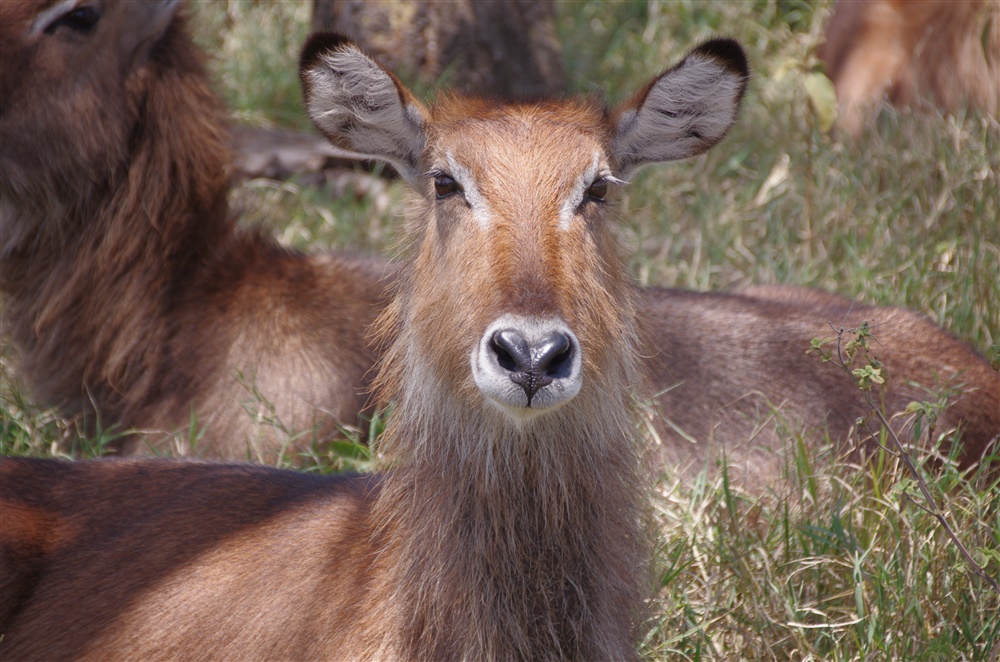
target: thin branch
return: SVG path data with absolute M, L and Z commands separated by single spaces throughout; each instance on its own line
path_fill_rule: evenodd
M 844 359 L 842 348 L 842 336 L 847 330 L 844 325 L 846 321 L 846 316 L 839 329 L 833 327 L 837 338 L 837 359 L 839 367 L 845 370 L 861 391 L 866 402 L 882 424 L 897 450 L 896 454 L 903 462 L 918 485 L 927 505 L 921 508 L 936 518 L 968 564 L 973 568 L 974 572 L 990 585 L 1000 595 L 1000 584 L 977 563 L 947 521 L 944 514 L 938 506 L 927 484 L 909 453 L 900 440 L 883 413 L 871 397 L 870 390 L 863 389 Z M 865 426 L 872 438 L 877 439 Z

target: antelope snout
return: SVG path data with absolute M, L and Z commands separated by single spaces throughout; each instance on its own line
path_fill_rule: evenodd
M 472 368 L 476 384 L 490 401 L 515 418 L 525 419 L 555 408 L 570 400 L 579 392 L 582 381 L 582 360 L 579 342 L 571 330 L 559 319 L 540 319 L 507 315 L 498 319 L 486 329 L 472 357 Z

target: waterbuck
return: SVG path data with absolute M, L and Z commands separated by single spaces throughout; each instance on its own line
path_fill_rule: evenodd
M 144 432 L 115 441 L 118 452 L 144 451 L 181 429 L 184 442 L 194 417 L 201 434 L 196 456 L 272 461 L 339 433 L 338 425 L 352 425 L 366 404 L 368 376 L 376 355 L 366 342 L 366 330 L 384 305 L 386 262 L 341 254 L 307 256 L 282 247 L 262 233 L 240 229 L 228 205 L 230 156 L 223 109 L 209 87 L 202 52 L 194 45 L 177 1 L 4 0 L 0 7 L 0 282 L 4 301 L 3 333 L 14 345 L 17 371 L 35 398 L 94 424 Z M 279 420 L 283 430 L 256 422 L 255 417 Z
M 838 124 L 849 133 L 857 135 L 869 123 L 884 97 L 897 106 L 918 106 L 933 104 L 946 111 L 954 112 L 966 106 L 980 109 L 996 117 L 1000 111 L 1000 4 L 995 0 L 868 0 L 863 2 L 843 0 L 837 3 L 825 28 L 826 40 L 817 51 L 836 87 L 839 109 Z
M 0 624 L 5 659 L 189 657 L 248 659 L 633 659 L 645 582 L 644 478 L 633 406 L 642 384 L 635 287 L 624 266 L 605 204 L 625 174 L 646 163 L 677 160 L 703 152 L 722 138 L 735 120 L 748 72 L 742 49 L 732 40 L 708 41 L 612 111 L 593 98 L 503 104 L 451 95 L 426 108 L 362 50 L 335 35 L 316 35 L 306 44 L 301 69 L 310 116 L 328 136 L 352 150 L 391 162 L 420 195 L 406 229 L 410 247 L 390 304 L 376 326 L 389 344 L 376 384 L 381 403 L 395 402 L 387 429 L 377 442 L 381 471 L 375 475 L 323 477 L 258 467 L 155 460 L 67 462 L 7 459 L 0 466 L 2 497 Z

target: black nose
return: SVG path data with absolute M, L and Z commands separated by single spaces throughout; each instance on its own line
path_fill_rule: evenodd
M 573 346 L 568 336 L 560 332 L 553 331 L 532 342 L 527 340 L 515 329 L 502 329 L 494 333 L 489 346 L 495 352 L 499 366 L 508 372 L 511 380 L 523 388 L 527 396 L 529 407 L 535 393 L 555 379 L 567 376 L 571 369 Z

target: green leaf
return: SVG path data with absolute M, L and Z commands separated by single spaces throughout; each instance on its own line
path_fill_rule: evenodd
M 828 132 L 832 127 L 837 116 L 837 101 L 833 83 L 827 76 L 819 72 L 814 72 L 806 76 L 804 84 L 812 109 L 819 121 L 819 125 L 823 132 Z
M 869 364 L 861 368 L 852 370 L 852 374 L 856 379 L 860 388 L 865 391 L 871 390 L 872 383 L 881 384 L 885 381 L 881 374 L 881 369 Z

